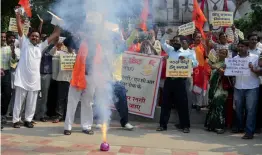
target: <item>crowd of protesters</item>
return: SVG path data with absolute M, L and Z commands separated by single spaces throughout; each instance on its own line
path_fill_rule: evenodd
M 121 52 L 130 51 L 150 55 L 163 56 L 163 67 L 159 92 L 159 99 L 161 108 L 160 121 L 157 131 L 166 131 L 172 107 L 174 106 L 178 112 L 179 122 L 176 127 L 186 133 L 190 133 L 190 111 L 192 106 L 199 111 L 205 105 L 208 109 L 205 124 L 206 130 L 223 134 L 228 127 L 235 133 L 245 132 L 243 139 L 252 139 L 255 132 L 259 132 L 262 126 L 261 122 L 262 92 L 262 81 L 259 76 L 262 76 L 262 60 L 260 40 L 258 34 L 249 34 L 245 40 L 241 40 L 235 32 L 235 28 L 231 27 L 235 36 L 233 42 L 229 42 L 226 34 L 222 31 L 219 35 L 211 34 L 217 41 L 213 41 L 210 37 L 204 41 L 201 33 L 196 32 L 190 36 L 176 36 L 170 40 L 166 38 L 173 31 L 169 28 L 161 38 L 156 38 L 156 33 L 153 29 L 146 32 L 135 29 L 119 38 L 115 43 L 115 48 L 121 59 Z M 84 55 L 86 62 L 91 61 L 92 56 L 87 56 L 85 50 L 93 50 L 97 48 L 95 44 L 89 44 L 88 47 L 81 43 L 80 37 L 75 34 L 64 39 L 60 37 L 60 28 L 56 26 L 52 34 L 48 36 L 36 30 L 31 30 L 28 35 L 23 34 L 20 14 L 16 13 L 18 35 L 12 32 L 1 32 L 1 103 L 2 117 L 1 121 L 2 127 L 6 122 L 6 115 L 13 116 L 13 127 L 18 129 L 22 125 L 33 129 L 36 119 L 46 123 L 50 118 L 54 124 L 65 120 L 64 134 L 70 136 L 78 103 L 81 103 L 81 125 L 83 132 L 90 135 L 94 134 L 92 127 L 93 123 L 95 103 L 93 103 L 94 93 L 92 86 L 92 79 L 87 67 L 81 70 L 83 63 L 80 57 Z M 121 73 L 115 73 L 113 82 L 115 101 L 115 106 L 121 118 L 120 123 L 123 128 L 130 130 L 134 128 L 128 121 L 128 110 L 125 87 L 121 83 Z M 192 78 L 175 78 L 165 77 L 166 58 L 177 60 L 189 58 L 193 63 Z M 231 77 L 223 75 L 226 68 L 225 58 L 243 58 L 249 60 L 250 76 L 241 76 Z M 67 55 L 76 55 L 74 70 L 61 70 L 60 59 L 60 54 Z M 87 87 L 83 82 L 87 82 L 91 84 Z

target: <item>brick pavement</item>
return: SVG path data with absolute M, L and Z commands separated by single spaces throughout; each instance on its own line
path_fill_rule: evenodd
M 47 123 L 38 123 L 35 128 L 31 129 L 21 128 L 22 129 L 5 128 L 1 135 L 1 154 L 4 155 L 240 155 L 234 151 L 229 151 L 225 152 L 219 151 L 211 151 L 212 149 L 207 148 L 214 148 L 214 146 L 203 144 L 205 149 L 200 148 L 195 150 L 191 149 L 189 145 L 196 144 L 192 143 L 188 140 L 178 140 L 174 141 L 174 144 L 180 144 L 180 147 L 170 148 L 166 148 L 161 145 L 157 148 L 153 146 L 152 147 L 146 146 L 141 146 L 133 144 L 131 145 L 126 145 L 128 142 L 125 143 L 125 145 L 120 145 L 115 141 L 115 137 L 110 139 L 112 141 L 109 152 L 99 152 L 99 145 L 101 134 L 96 132 L 94 136 L 85 135 L 78 131 L 73 132 L 71 136 L 66 136 L 62 135 L 62 123 L 57 124 Z M 122 131 L 122 132 L 127 134 L 125 135 L 134 134 L 127 139 L 135 138 L 136 139 L 141 139 L 141 141 L 144 141 L 141 136 L 133 137 L 141 131 L 145 132 L 146 131 L 155 130 L 149 126 L 137 124 L 137 132 Z M 112 130 L 109 134 L 109 138 L 111 136 L 110 133 L 117 129 L 113 129 L 120 125 L 117 124 L 111 124 Z M 116 137 L 121 141 L 126 141 L 125 136 L 119 135 Z M 153 136 L 157 135 L 151 135 L 150 137 L 161 144 L 161 140 Z M 221 147 L 218 145 L 214 145 L 218 148 Z M 41 128 L 46 125 L 48 127 Z M 59 130 L 55 128 L 59 126 Z M 261 147 L 261 154 L 262 152 L 262 145 Z M 99 139 L 96 141 L 93 139 Z M 182 145 L 188 145 L 187 147 Z M 116 132 L 121 132 L 120 130 Z M 50 135 L 45 135 L 48 133 Z M 75 127 L 78 125 L 74 125 Z

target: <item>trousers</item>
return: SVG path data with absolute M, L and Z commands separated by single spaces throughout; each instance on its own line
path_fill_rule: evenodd
M 190 123 L 188 105 L 188 101 L 186 87 L 186 79 L 182 78 L 178 78 L 170 79 L 172 78 L 167 78 L 164 85 L 163 98 L 163 102 L 161 106 L 160 122 L 160 126 L 164 128 L 167 128 L 167 126 L 170 116 L 171 112 L 172 104 L 175 104 L 176 107 L 178 112 L 179 118 L 179 123 L 182 129 L 183 128 L 188 128 L 190 127 Z
M 40 91 L 41 93 L 39 97 L 38 96 L 37 105 L 37 110 L 36 108 L 37 113 L 37 117 L 43 118 L 46 117 L 47 107 L 48 93 L 49 89 L 52 76 L 52 74 L 41 74 L 41 91 Z
M 66 110 L 68 99 L 68 94 L 70 83 L 66 81 L 57 81 L 58 86 L 58 90 L 57 94 L 58 93 L 57 97 L 56 114 L 58 118 L 64 118 Z
M 1 115 L 4 116 L 7 114 L 8 109 L 11 98 L 12 93 L 11 82 L 11 74 L 9 70 L 5 70 L 4 73 L 5 75 L 1 77 Z
M 93 81 L 91 77 L 90 76 L 86 76 L 86 81 L 88 81 L 88 85 L 86 89 L 82 90 L 78 90 L 73 86 L 70 85 L 69 89 L 68 98 L 68 102 L 67 106 L 66 117 L 64 127 L 65 130 L 71 130 L 72 128 L 72 124 L 74 123 L 75 111 L 80 100 L 81 102 L 81 126 L 83 130 L 90 130 L 92 126 L 93 122 L 93 111 L 92 106 L 91 104 L 93 100 L 94 94 L 95 89 L 93 85 L 92 86 Z
M 31 122 L 34 116 L 36 108 L 36 104 L 38 95 L 38 91 L 28 91 L 20 87 L 16 87 L 15 97 L 15 101 L 13 111 L 13 123 L 19 122 L 21 119 L 20 115 L 21 111 L 21 107 L 22 107 L 24 101 L 26 100 L 25 109 L 25 121 L 30 122 Z

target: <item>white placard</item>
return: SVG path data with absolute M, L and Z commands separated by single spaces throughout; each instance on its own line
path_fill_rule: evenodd
M 155 108 L 157 100 L 162 65 L 161 60 L 163 59 L 159 56 L 151 56 L 135 53 L 129 52 L 123 54 L 122 59 L 123 57 L 122 72 L 122 79 L 121 83 L 124 85 L 127 90 L 127 98 L 129 113 L 146 117 L 150 118 L 154 117 Z
M 250 68 L 249 67 L 249 60 L 245 58 L 226 58 L 225 61 L 226 66 L 225 73 L 223 73 L 227 76 L 250 76 L 251 72 Z

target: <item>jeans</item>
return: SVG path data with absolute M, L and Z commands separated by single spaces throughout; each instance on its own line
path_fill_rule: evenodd
M 234 99 L 236 107 L 237 126 L 239 129 L 243 129 L 244 128 L 243 121 L 243 113 L 244 107 L 246 110 L 246 123 L 245 130 L 246 134 L 253 135 L 255 131 L 256 123 L 256 117 L 259 93 L 259 88 L 251 89 L 236 89 L 235 87 L 234 92 Z M 247 104 L 244 104 L 245 103 Z
M 41 95 L 39 95 L 37 103 L 37 107 L 36 114 L 39 118 L 43 118 L 47 116 L 46 114 L 47 112 L 47 107 L 48 93 L 49 89 L 52 76 L 52 74 L 41 74 Z
M 123 128 L 128 122 L 128 109 L 126 95 L 126 90 L 124 86 L 119 82 L 114 82 L 116 83 L 112 83 L 114 91 L 114 97 L 113 99 L 115 107 L 119 114 L 120 118 L 120 123 Z M 95 113 L 94 119 L 99 120 L 99 116 L 97 114 L 97 107 L 95 103 L 93 106 Z
M 123 128 L 128 122 L 128 109 L 126 95 L 126 90 L 124 86 L 119 82 L 115 82 L 114 85 L 114 95 L 115 95 L 114 99 L 114 103 L 115 107 L 119 114 L 121 119 L 120 118 L 120 123 Z

